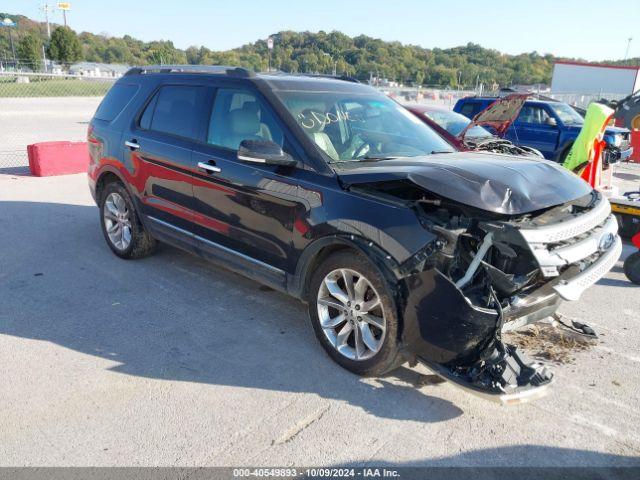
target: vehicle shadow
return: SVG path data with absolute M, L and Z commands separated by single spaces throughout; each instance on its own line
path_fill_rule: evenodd
M 153 256 L 138 261 L 124 261 L 113 255 L 102 238 L 97 209 L 92 206 L 28 202 L 0 202 L 0 334 L 51 342 L 76 351 L 103 358 L 116 363 L 109 369 L 123 374 L 160 379 L 281 391 L 314 393 L 321 397 L 345 401 L 377 416 L 428 422 L 446 421 L 462 414 L 460 409 L 447 400 L 428 395 L 415 387 L 428 383 L 418 372 L 403 368 L 384 378 L 364 380 L 345 371 L 332 362 L 316 342 L 303 304 L 287 295 L 263 288 L 258 284 L 177 249 L 162 245 Z
M 375 466 L 398 471 L 399 475 L 403 480 L 432 478 L 437 479 L 490 479 L 566 479 L 570 478 L 574 480 L 599 478 L 616 479 L 636 479 L 640 470 L 640 457 L 617 455 L 579 449 L 554 447 L 539 445 L 514 445 L 476 450 L 439 458 L 397 463 L 371 460 L 354 461 L 347 464 L 333 466 L 339 468 L 361 468 Z

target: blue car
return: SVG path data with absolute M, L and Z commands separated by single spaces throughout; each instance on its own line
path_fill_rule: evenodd
M 580 131 L 585 119 L 568 104 L 551 100 L 530 99 L 525 102 L 517 118 L 506 131 L 504 138 L 517 145 L 531 147 L 540 151 L 547 159 L 563 162 Z M 627 128 L 611 127 L 606 127 L 604 139 L 607 145 L 604 152 L 604 165 L 627 159 L 632 154 L 633 150 L 630 146 L 630 132 Z M 494 102 L 497 97 L 469 97 L 458 100 L 453 110 L 471 119 Z

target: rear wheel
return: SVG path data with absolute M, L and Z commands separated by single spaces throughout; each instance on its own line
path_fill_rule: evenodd
M 103 233 L 108 245 L 113 252 L 121 258 L 129 259 L 140 258 L 150 254 L 153 250 L 156 242 L 146 230 L 140 221 L 129 193 L 121 183 L 113 182 L 106 185 L 101 195 L 100 208 L 101 224 Z
M 359 375 L 381 375 L 399 366 L 403 362 L 398 350 L 399 322 L 393 297 L 389 293 L 389 287 L 385 279 L 379 272 L 363 255 L 350 251 L 343 251 L 333 255 L 323 262 L 314 274 L 310 282 L 309 311 L 316 336 L 331 358 L 343 367 Z

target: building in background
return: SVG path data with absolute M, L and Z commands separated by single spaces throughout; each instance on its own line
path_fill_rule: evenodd
M 640 67 L 634 66 L 608 65 L 566 61 L 555 61 L 551 87 L 551 94 L 572 94 L 589 95 L 617 99 L 627 96 L 640 89 Z

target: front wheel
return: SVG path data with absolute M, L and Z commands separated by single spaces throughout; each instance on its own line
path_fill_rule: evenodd
M 390 295 L 388 283 L 379 272 L 363 255 L 350 251 L 343 251 L 331 256 L 321 264 L 310 281 L 309 311 L 316 337 L 331 358 L 344 368 L 359 375 L 381 375 L 394 369 L 402 363 L 398 342 L 399 324 L 394 298 Z
M 640 250 L 630 255 L 625 261 L 623 265 L 624 272 L 628 279 L 632 282 L 636 284 L 640 284 Z

